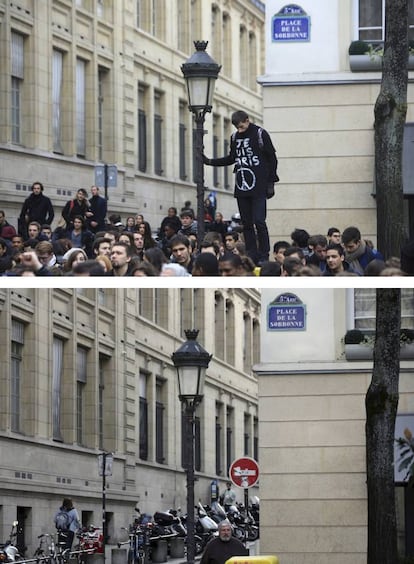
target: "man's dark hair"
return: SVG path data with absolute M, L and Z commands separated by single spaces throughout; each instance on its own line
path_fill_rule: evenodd
M 337 232 L 340 233 L 340 230 L 338 228 L 334 227 L 330 227 L 327 232 L 327 236 L 330 237 L 335 233 Z
M 118 214 L 112 214 L 109 216 L 109 220 L 112 224 L 121 223 L 121 216 Z
M 295 245 L 301 248 L 306 248 L 308 243 L 308 240 L 310 236 L 308 232 L 306 230 L 297 228 L 290 234 L 291 238 Z
M 48 224 L 42 224 L 41 226 L 41 230 L 46 229 L 51 229 L 51 226 Z
M 87 191 L 83 188 L 79 188 L 77 191 L 77 195 L 78 193 L 82 193 L 86 198 L 88 195 Z
M 220 251 L 220 247 L 216 240 L 211 241 L 204 239 L 200 245 L 199 248 L 200 250 L 212 247 L 215 255 L 218 255 Z
M 326 247 L 328 243 L 326 238 L 324 235 L 320 234 L 316 234 L 309 237 L 308 242 L 308 246 L 310 246 L 314 247 L 318 245 L 324 247 Z
M 90 276 L 105 276 L 105 271 L 103 266 L 100 262 L 92 259 L 82 262 L 78 263 L 73 267 L 72 272 L 74 276 L 78 275 L 87 274 Z
M 35 185 L 39 185 L 41 189 L 41 192 L 43 192 L 44 188 L 42 183 L 38 181 L 36 181 L 32 183 L 31 187 L 31 191 L 33 191 Z
M 274 243 L 273 250 L 274 253 L 278 253 L 281 248 L 285 248 L 286 249 L 290 247 L 292 245 L 288 242 L 286 241 L 278 241 Z
M 243 268 L 243 262 L 241 257 L 237 254 L 229 252 L 225 253 L 219 257 L 219 263 L 226 262 L 230 262 L 231 265 L 235 268 Z
M 112 251 L 116 246 L 119 247 L 123 247 L 126 251 L 126 253 L 128 257 L 132 257 L 134 253 L 132 246 L 125 243 L 116 241 L 113 245 L 112 247 Z
M 194 219 L 194 214 L 192 210 L 188 209 L 183 209 L 180 214 L 180 218 L 186 217 L 190 217 L 190 218 Z
M 281 274 L 281 266 L 278 262 L 272 261 L 266 261 L 261 264 L 260 272 L 259 275 L 262 276 L 280 276 Z
M 219 276 L 218 261 L 215 255 L 211 253 L 207 252 L 206 253 L 202 253 L 197 256 L 195 260 L 193 268 L 200 268 L 204 276 Z
M 357 242 L 361 240 L 361 235 L 360 231 L 357 227 L 351 226 L 345 229 L 342 234 L 342 241 L 344 244 L 348 244 L 353 241 Z
M 232 114 L 231 119 L 232 124 L 236 127 L 241 123 L 245 122 L 249 117 L 247 113 L 246 112 L 242 110 L 237 110 L 239 111 L 236 111 Z
M 289 257 L 286 257 L 283 263 L 283 270 L 287 272 L 288 276 L 293 276 L 296 271 L 303 266 L 303 265 L 300 259 L 296 257 L 291 256 L 287 256 Z
M 335 250 L 340 254 L 338 255 L 342 256 L 345 254 L 345 251 L 341 244 L 329 244 L 327 248 L 327 252 L 329 250 Z
M 296 246 L 287 246 L 289 247 L 285 250 L 284 255 L 285 257 L 289 257 L 294 254 L 297 254 L 298 256 L 301 260 L 304 258 L 304 254 L 302 249 L 300 247 Z
M 189 238 L 182 234 L 178 233 L 172 237 L 169 243 L 169 247 L 172 249 L 173 247 L 177 245 L 182 244 L 189 248 L 191 247 L 191 243 Z
M 92 250 L 94 252 L 99 250 L 99 246 L 103 243 L 107 243 L 112 244 L 112 240 L 108 238 L 101 236 L 103 237 L 98 237 L 94 240 Z
M 230 231 L 232 232 L 227 232 L 224 237 L 224 239 L 231 237 L 236 243 L 239 239 L 239 233 L 236 231 Z

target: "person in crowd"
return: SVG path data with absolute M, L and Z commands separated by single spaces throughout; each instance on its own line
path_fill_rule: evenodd
M 138 231 L 137 231 L 133 233 L 133 255 L 138 257 L 141 260 L 143 260 L 144 254 L 144 238 L 143 234 Z
M 335 227 L 330 227 L 327 232 L 327 236 L 328 244 L 341 244 L 341 233 L 339 229 Z
M 325 236 L 321 234 L 311 236 L 308 240 L 308 247 L 312 249 L 312 253 L 306 257 L 306 261 L 307 265 L 313 265 L 319 268 L 322 274 L 326 269 L 326 256 L 328 243 Z
M 218 276 L 220 275 L 218 267 L 218 260 L 217 256 L 213 253 L 209 252 L 202 252 L 195 258 L 192 270 L 192 276 Z
M 199 564 L 225 564 L 226 561 L 235 556 L 249 556 L 249 551 L 241 541 L 232 536 L 232 527 L 230 522 L 226 519 L 218 523 L 218 537 L 215 537 L 207 543 Z
M 191 274 L 192 269 L 193 261 L 192 247 L 189 238 L 182 234 L 178 233 L 177 235 L 172 238 L 171 242 L 172 262 L 180 264 L 182 266 Z
M 166 222 L 164 225 L 164 237 L 161 238 L 160 242 L 160 246 L 166 257 L 169 258 L 171 255 L 171 240 L 177 235 L 178 231 L 174 223 Z
M 297 258 L 300 259 L 302 265 L 305 266 L 306 264 L 306 258 L 304 253 L 302 249 L 298 247 L 294 246 L 290 246 L 285 250 L 284 255 L 285 257 L 284 261 L 288 257 L 292 256 Z
M 355 272 L 345 259 L 345 250 L 341 244 L 336 244 L 332 243 L 328 245 L 326 255 L 326 269 L 322 276 L 333 276 L 344 275 L 347 273 L 352 274 Z
M 269 259 L 270 246 L 268 230 L 266 222 L 267 204 L 267 199 L 274 194 L 274 183 L 278 181 L 277 168 L 278 163 L 274 146 L 268 132 L 250 121 L 248 114 L 243 109 L 233 113 L 231 120 L 237 131 L 231 136 L 229 156 L 210 159 L 203 156 L 205 164 L 215 166 L 227 166 L 235 163 L 235 184 L 234 195 L 237 201 L 243 227 L 244 238 L 248 255 L 258 264 Z
M 176 233 L 181 229 L 181 220 L 177 213 L 177 208 L 172 206 L 167 209 L 167 215 L 163 218 L 158 231 L 161 240 L 164 236 L 164 230 L 167 223 L 172 226 Z
M 61 275 L 61 269 L 56 256 L 54 250 L 53 244 L 49 241 L 41 241 L 36 245 L 35 249 L 38 259 L 42 265 L 44 265 L 51 274 L 56 275 Z
M 89 212 L 87 212 L 87 225 L 89 230 L 93 233 L 95 233 L 101 230 L 105 229 L 106 222 L 107 206 L 107 200 L 100 195 L 100 191 L 98 186 L 93 185 L 91 188 L 91 197 L 89 200 Z
M 373 260 L 369 262 L 364 271 L 364 276 L 380 276 L 383 270 L 384 271 L 387 267 L 385 261 L 378 259 L 373 259 Z
M 173 276 L 188 277 L 192 275 L 187 271 L 187 269 L 186 268 L 179 264 L 175 263 L 166 263 L 164 264 L 163 264 L 160 276 L 164 277 L 166 276 L 171 277 L 169 276 Z
M 262 263 L 262 264 L 260 268 L 259 276 L 281 276 L 282 269 L 281 265 L 282 264 L 277 261 L 269 261 Z
M 63 263 L 62 270 L 63 274 L 67 275 L 72 272 L 74 267 L 78 264 L 82 262 L 86 262 L 88 260 L 88 256 L 82 248 L 70 248 L 63 256 Z
M 11 240 L 16 233 L 14 226 L 13 226 L 6 220 L 6 216 L 4 211 L 0 209 L 0 238 L 6 239 L 7 240 Z
M 274 242 L 273 249 L 273 254 L 274 260 L 280 264 L 283 264 L 286 249 L 290 247 L 291 246 L 289 242 L 281 240 Z
M 85 261 L 77 263 L 72 270 L 72 276 L 103 276 L 107 275 L 101 262 L 94 259 L 89 259 Z
M 151 264 L 155 271 L 156 275 L 160 275 L 162 268 L 164 264 L 168 263 L 168 261 L 161 249 L 157 247 L 153 247 L 144 251 L 143 256 L 143 261 Z
M 36 253 L 33 249 L 22 252 L 20 255 L 20 264 L 23 270 L 31 270 L 35 276 L 53 276 L 53 274 L 40 262 Z
M 193 211 L 189 209 L 185 209 L 180 213 L 181 225 L 179 232 L 180 233 L 188 237 L 191 235 L 197 236 L 198 226 L 197 222 L 194 218 Z
M 52 241 L 52 229 L 50 225 L 48 224 L 45 224 L 41 225 L 41 230 L 40 232 L 43 237 L 48 241 Z
M 112 243 L 111 239 L 101 236 L 103 237 L 96 237 L 93 243 L 92 250 L 93 255 L 95 258 L 99 256 L 105 256 L 109 257 L 111 252 Z
M 141 261 L 136 263 L 131 267 L 130 274 L 132 276 L 139 276 L 143 277 L 150 276 L 159 276 L 159 274 L 151 263 L 145 261 Z
M 215 212 L 214 220 L 209 226 L 208 230 L 211 231 L 219 233 L 224 240 L 225 235 L 226 237 L 227 231 L 227 225 L 224 220 L 224 217 L 222 213 L 218 211 Z
M 214 254 L 217 259 L 218 260 L 221 254 L 221 249 L 219 244 L 216 240 L 212 240 L 205 238 L 201 244 L 200 245 L 199 250 L 199 254 L 208 253 Z
M 228 252 L 219 257 L 219 270 L 220 276 L 246 276 L 247 273 L 240 255 L 230 252 Z
M 112 227 L 115 233 L 119 233 L 125 230 L 125 227 L 122 222 L 120 214 L 114 213 L 109 216 L 110 227 Z
M 24 241 L 22 236 L 18 234 L 17 234 L 12 237 L 11 242 L 11 246 L 13 254 L 17 252 L 22 252 L 24 248 Z
M 282 266 L 282 272 L 281 276 L 295 276 L 293 275 L 306 265 L 304 263 L 297 255 L 292 254 L 292 255 L 285 256 L 285 259 Z
M 291 234 L 292 244 L 291 246 L 297 247 L 301 249 L 305 257 L 309 255 L 311 251 L 308 245 L 308 241 L 310 236 L 308 232 L 303 229 L 295 228 Z
M 224 250 L 230 252 L 234 252 L 235 247 L 240 238 L 238 232 L 234 231 L 225 234 L 224 239 Z
M 89 259 L 93 257 L 92 251 L 93 241 L 93 235 L 91 231 L 87 228 L 86 220 L 81 216 L 75 216 L 72 223 L 73 227 L 69 230 L 67 234 L 67 238 L 72 242 L 72 247 L 84 249 Z
M 117 238 L 117 242 L 122 242 L 131 246 L 132 247 L 134 247 L 134 234 L 125 230 L 119 234 Z
M 132 257 L 133 250 L 130 245 L 126 245 L 125 243 L 116 243 L 112 246 L 110 258 L 112 265 L 113 269 L 112 274 L 114 276 L 129 276 L 129 268 Z
M 105 275 L 111 275 L 111 273 L 113 269 L 111 261 L 107 255 L 106 255 L 101 254 L 96 256 L 95 260 L 101 264 L 104 269 Z
M 143 235 L 144 241 L 144 248 L 145 250 L 157 246 L 157 244 L 152 235 L 152 230 L 150 225 L 148 221 L 143 221 L 138 227 L 138 232 L 139 232 Z
M 226 488 L 221 496 L 221 503 L 224 507 L 225 510 L 228 511 L 230 507 L 236 503 L 236 494 L 233 488 L 232 487 L 232 482 L 227 480 L 226 484 Z
M 144 222 L 144 215 L 139 213 L 135 215 L 135 222 L 136 230 L 138 230 L 140 224 Z
M 345 229 L 342 234 L 342 242 L 346 252 L 345 255 L 345 259 L 357 274 L 363 275 L 365 269 L 370 262 L 375 259 L 385 260 L 384 258 L 378 250 L 372 248 L 362 239 L 360 231 L 356 226 L 350 226 Z
M 46 238 L 41 235 L 41 224 L 36 221 L 32 221 L 28 223 L 27 229 L 28 239 L 36 240 L 38 241 L 42 240 L 46 240 Z
M 13 267 L 13 260 L 12 251 L 10 247 L 7 243 L 5 239 L 0 238 L 0 275 L 9 270 Z
M 135 219 L 134 216 L 128 216 L 126 220 L 125 228 L 124 231 L 132 233 L 136 231 Z
M 88 199 L 88 195 L 86 190 L 82 188 L 77 190 L 75 198 L 66 202 L 66 203 L 62 211 L 62 216 L 66 222 L 66 228 L 69 230 L 73 228 L 74 220 L 75 217 L 80 217 L 84 220 L 87 220 L 93 214 L 90 211 L 90 207 Z
M 31 194 L 23 203 L 18 222 L 18 229 L 20 234 L 26 239 L 29 237 L 27 229 L 30 222 L 35 221 L 40 225 L 45 224 L 52 224 L 54 217 L 54 209 L 51 200 L 43 194 L 44 188 L 42 183 L 36 180 L 31 187 Z

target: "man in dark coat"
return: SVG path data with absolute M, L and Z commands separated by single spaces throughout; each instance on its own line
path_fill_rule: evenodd
M 91 186 L 91 191 L 92 197 L 89 199 L 90 209 L 89 211 L 93 214 L 89 216 L 87 221 L 89 229 L 94 233 L 95 233 L 106 228 L 105 220 L 107 212 L 107 201 L 104 197 L 100 196 L 99 187 L 95 186 Z
M 232 536 L 232 532 L 231 523 L 226 519 L 218 523 L 219 536 L 212 539 L 207 544 L 201 559 L 200 564 L 224 564 L 230 558 L 234 556 L 249 556 L 249 551 L 239 540 Z
M 27 240 L 27 227 L 30 222 L 35 221 L 41 225 L 44 224 L 52 224 L 54 217 L 54 209 L 51 200 L 43 194 L 44 187 L 41 182 L 36 181 L 31 185 L 32 194 L 24 201 L 19 218 L 19 233 Z
M 204 163 L 213 166 L 226 166 L 234 164 L 235 180 L 234 195 L 237 201 L 242 223 L 247 254 L 258 264 L 269 259 L 270 246 L 268 230 L 266 225 L 267 199 L 274 195 L 274 183 L 278 181 L 276 152 L 268 132 L 250 121 L 247 112 L 240 110 L 232 113 L 232 122 L 237 130 L 231 137 L 230 152 L 226 157 L 209 159 L 203 156 Z

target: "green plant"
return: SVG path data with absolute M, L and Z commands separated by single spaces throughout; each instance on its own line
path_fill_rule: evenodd
M 404 437 L 397 438 L 396 442 L 400 450 L 398 462 L 398 472 L 407 471 L 404 477 L 404 481 L 408 479 L 408 481 L 411 485 L 414 479 L 414 440 L 411 431 L 407 428 L 403 431 Z
M 365 335 L 364 334 L 361 330 L 357 329 L 351 329 L 346 332 L 344 339 L 344 343 L 347 344 L 359 344 L 363 343 L 365 339 Z
M 349 47 L 348 51 L 349 55 L 363 55 L 368 53 L 369 51 L 370 46 L 367 42 L 360 40 L 355 40 L 357 41 L 352 41 Z

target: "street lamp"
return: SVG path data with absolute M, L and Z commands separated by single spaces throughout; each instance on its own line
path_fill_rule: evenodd
M 212 356 L 196 341 L 199 330 L 187 330 L 185 333 L 187 341 L 172 354 L 172 360 L 177 371 L 178 379 L 179 397 L 185 414 L 185 429 L 186 433 L 185 440 L 187 456 L 186 465 L 187 491 L 187 564 L 193 564 L 195 557 L 195 540 L 194 531 L 195 527 L 194 508 L 194 442 L 194 417 L 196 408 L 202 402 L 205 377 L 206 371 Z
M 212 102 L 214 90 L 214 85 L 221 68 L 205 51 L 208 41 L 194 41 L 196 51 L 181 67 L 182 72 L 186 81 L 188 94 L 189 110 L 193 113 L 196 124 L 196 133 L 194 141 L 195 176 L 197 191 L 197 210 L 198 232 L 197 239 L 199 247 L 204 238 L 204 170 L 202 158 L 205 114 L 212 111 Z

